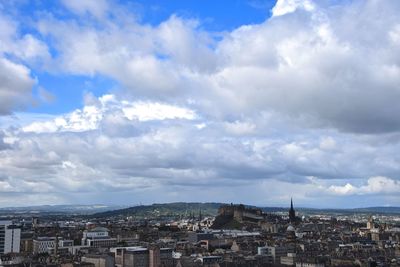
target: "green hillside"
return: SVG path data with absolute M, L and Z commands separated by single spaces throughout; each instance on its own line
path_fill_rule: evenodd
M 217 215 L 218 208 L 224 203 L 201 203 L 197 202 L 193 203 L 178 202 L 174 203 L 167 203 L 161 204 L 143 205 L 122 209 L 97 213 L 91 216 L 99 218 L 104 217 L 119 217 L 134 216 L 140 218 L 148 218 L 168 216 L 184 216 L 188 217 L 192 214 L 197 218 L 199 215 L 200 210 L 203 217 L 204 216 L 213 216 Z

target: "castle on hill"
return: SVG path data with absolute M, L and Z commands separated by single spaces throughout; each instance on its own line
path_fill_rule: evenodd
M 275 225 L 277 221 L 281 221 L 281 223 L 286 223 L 283 222 L 281 217 L 277 215 L 264 213 L 260 208 L 246 206 L 242 204 L 234 204 L 230 204 L 219 206 L 218 215 L 215 220 L 212 228 L 219 229 L 224 227 L 228 227 L 239 228 L 245 224 L 256 224 L 260 226 L 268 224 L 268 222 L 274 222 Z M 288 214 L 288 223 L 291 225 L 296 225 L 302 220 L 297 216 L 293 206 L 293 201 L 291 198 L 290 207 Z
M 257 222 L 264 219 L 264 215 L 261 209 L 257 208 L 247 207 L 246 206 L 242 204 L 236 205 L 231 204 L 229 205 L 224 205 L 220 207 L 218 211 L 218 215 L 222 216 L 226 216 L 233 217 L 236 221 L 241 222 Z

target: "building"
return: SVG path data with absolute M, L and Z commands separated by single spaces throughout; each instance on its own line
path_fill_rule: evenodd
M 115 264 L 114 257 L 111 257 L 113 256 L 107 254 L 103 255 L 93 255 L 87 254 L 89 255 L 86 255 L 81 258 L 81 262 L 85 262 L 94 264 L 95 267 L 114 267 Z
M 218 264 L 223 262 L 221 261 L 223 261 L 221 256 L 203 256 L 201 259 L 203 265 L 206 266 L 221 266 Z
M 156 246 L 151 246 L 150 248 L 138 247 L 123 247 L 114 249 L 115 257 L 115 266 L 118 267 L 172 267 L 173 265 L 173 257 L 172 259 L 173 250 L 170 248 L 160 248 Z
M 287 256 L 288 250 L 286 247 L 280 246 L 267 246 L 259 250 L 260 255 L 267 255 L 272 256 L 272 259 L 275 264 L 279 264 L 281 260 L 281 257 Z
M 70 247 L 74 246 L 74 241 L 72 240 L 59 240 L 59 247 Z
M 214 235 L 213 233 L 197 232 L 189 232 L 188 235 L 188 241 L 192 243 L 196 243 L 201 241 L 204 240 L 210 240 L 214 239 Z
M 32 217 L 32 227 L 35 228 L 39 226 L 39 221 L 38 217 Z
M 35 254 L 44 253 L 48 253 L 50 250 L 55 248 L 56 241 L 56 237 L 39 237 L 33 240 L 33 253 Z
M 287 255 L 286 256 L 282 256 L 280 260 L 281 265 L 285 265 L 294 266 L 296 263 L 296 254 L 294 253 L 287 253 Z
M 29 233 L 23 233 L 22 231 L 21 235 L 20 250 L 20 252 L 32 253 L 33 251 L 33 242 L 32 235 Z
M 296 238 L 295 228 L 290 224 L 287 228 L 286 233 L 286 240 L 288 243 L 292 243 L 295 242 Z
M 257 208 L 247 207 L 246 206 L 242 204 L 236 205 L 230 204 L 232 205 L 222 205 L 218 210 L 219 217 L 220 216 L 227 217 L 231 217 L 237 221 L 240 222 L 250 222 L 257 223 L 263 220 L 264 218 L 262 210 Z
M 322 263 L 306 262 L 308 261 L 304 262 L 300 261 L 302 262 L 296 262 L 296 267 L 325 267 L 325 265 L 326 264 Z
M 375 228 L 375 224 L 373 219 L 372 216 L 370 216 L 367 223 L 367 229 L 371 230 Z
M 0 255 L 10 253 L 19 253 L 20 251 L 20 247 L 21 229 L 15 225 L 13 225 L 11 221 L 0 221 Z
M 96 227 L 94 228 L 89 230 L 85 230 L 83 233 L 83 237 L 81 243 L 82 246 L 97 247 L 110 247 L 115 246 L 116 242 L 117 244 L 117 240 L 118 239 L 109 237 L 109 232 L 107 228 L 101 227 Z

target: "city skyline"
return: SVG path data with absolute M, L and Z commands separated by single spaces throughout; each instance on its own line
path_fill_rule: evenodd
M 326 208 L 353 208 L 379 206 L 400 206 L 400 104 L 400 1 L 325 0 L 279 0 L 201 1 L 185 1 L 61 0 L 57 1 L 1 1 L 0 9 L 0 207 L 63 204 L 84 204 L 127 205 L 138 203 L 202 202 L 241 203 L 265 207 L 287 207 L 292 196 L 295 207 Z

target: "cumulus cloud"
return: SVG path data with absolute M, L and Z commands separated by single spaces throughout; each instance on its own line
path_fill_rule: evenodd
M 333 185 L 329 187 L 329 191 L 331 191 L 333 193 L 340 195 L 353 194 L 356 190 L 356 188 L 352 185 L 349 183 L 348 183 L 343 186 L 337 186 Z
M 272 10 L 272 15 L 275 16 L 273 17 L 280 16 L 294 12 L 299 8 L 303 9 L 307 11 L 312 11 L 315 9 L 314 5 L 311 1 L 307 0 L 278 0 Z
M 213 40 L 207 33 L 200 30 L 196 21 L 192 20 L 188 21 L 172 15 L 169 19 L 157 26 L 142 25 L 131 19 L 129 14 L 124 14 L 116 21 L 108 21 L 97 30 L 95 24 L 81 25 L 75 21 L 70 22 L 60 21 L 50 16 L 39 21 L 38 26 L 40 33 L 44 36 L 51 36 L 55 38 L 54 47 L 59 53 L 57 57 L 53 59 L 57 68 L 49 71 L 65 71 L 75 74 L 91 75 L 100 74 L 105 75 L 119 81 L 128 92 L 160 99 L 182 98 L 180 96 L 192 97 L 193 84 L 197 84 L 197 72 L 208 72 L 214 67 L 215 55 L 210 47 Z
M 49 48 L 46 43 L 29 33 L 24 34 L 20 34 L 19 28 L 21 23 L 4 14 L 0 11 L 0 27 L 1 31 L 0 36 L 1 43 L 0 48 L 0 54 L 7 54 L 12 55 L 26 63 L 33 65 L 38 65 L 45 64 L 50 58 Z
M 28 65 L 45 64 L 43 63 L 51 58 L 46 44 L 29 34 L 21 35 L 19 33 L 18 23 L 9 17 L 3 14 L 0 9 L 0 86 L 0 116 L 11 113 L 17 110 L 22 110 L 33 103 L 32 92 L 32 88 L 38 82 L 32 77 L 31 70 Z
M 259 108 L 273 110 L 296 117 L 307 117 L 308 123 L 317 127 L 331 127 L 344 131 L 369 133 L 397 131 L 400 123 L 393 114 L 398 113 L 397 106 L 392 101 L 398 97 L 397 85 L 399 76 L 394 74 L 399 70 L 398 53 L 398 48 L 385 41 L 398 23 L 394 18 L 393 11 L 399 8 L 397 3 L 389 2 L 382 6 L 371 0 L 364 4 L 341 7 L 333 12 L 330 7 L 319 7 L 304 13 L 296 11 L 281 17 L 274 17 L 260 25 L 244 26 L 232 32 L 219 46 L 220 52 L 230 55 L 223 68 L 214 77 L 220 96 L 230 97 L 228 103 L 232 109 L 249 112 Z M 377 30 L 382 38 L 373 39 L 367 38 L 367 33 L 356 28 L 343 30 L 347 24 L 360 25 Z M 376 20 L 372 20 L 367 15 L 353 16 L 356 12 L 372 14 Z M 375 28 L 374 21 L 381 21 L 380 28 Z M 291 1 L 297 5 L 307 1 Z M 386 14 L 385 17 L 378 18 L 379 14 Z M 373 13 L 376 9 L 383 13 Z M 286 3 L 290 1 L 279 1 L 278 3 Z
M 249 116 L 255 112 L 271 111 L 301 119 L 302 125 L 308 127 L 327 127 L 347 132 L 366 133 L 396 132 L 400 129 L 399 108 L 395 101 L 399 96 L 398 85 L 400 68 L 398 34 L 399 23 L 397 11 L 400 7 L 397 1 L 386 1 L 382 3 L 371 1 L 349 3 L 334 5 L 306 0 L 283 0 L 277 2 L 272 11 L 273 16 L 261 24 L 245 25 L 225 34 L 219 39 L 212 34 L 201 29 L 198 21 L 173 16 L 156 26 L 144 25 L 123 15 L 115 20 L 108 20 L 97 27 L 98 21 L 82 25 L 75 21 L 60 21 L 51 16 L 38 22 L 41 35 L 54 37 L 54 47 L 59 53 L 55 60 L 60 71 L 88 75 L 103 74 L 119 81 L 130 94 L 184 103 L 189 99 L 195 99 L 196 106 L 209 116 L 228 116 L 232 114 L 245 114 Z
M 192 120 L 196 118 L 195 112 L 189 109 L 174 106 L 160 103 L 141 102 L 131 103 L 125 101 L 123 103 L 124 107 L 123 108 L 123 112 L 127 118 L 131 120 L 136 119 L 140 121 L 154 120 L 175 119 L 185 119 Z
M 105 120 L 112 118 L 114 123 L 119 121 L 117 120 L 138 121 L 167 120 L 168 119 L 181 119 L 192 120 L 196 118 L 196 113 L 190 109 L 157 102 L 148 102 L 138 101 L 132 102 L 124 100 L 119 100 L 113 95 L 105 95 L 97 99 L 90 98 L 86 97 L 86 104 L 83 109 L 78 109 L 70 113 L 61 116 L 57 116 L 51 120 L 37 122 L 33 122 L 22 127 L 22 131 L 27 132 L 43 133 L 48 132 L 62 132 L 66 131 L 79 132 L 98 129 L 101 122 L 105 116 L 109 116 Z
M 358 187 L 353 185 L 349 183 L 343 186 L 339 186 L 333 185 L 328 188 L 328 192 L 329 191 L 335 194 L 342 195 L 347 195 L 358 194 L 362 195 L 369 194 L 398 194 L 400 191 L 400 182 L 396 180 L 386 177 L 380 176 L 372 177 L 368 179 L 366 184 Z
M 30 34 L 26 34 L 14 43 L 14 47 L 11 48 L 13 53 L 18 57 L 28 63 L 32 65 L 36 64 L 39 65 L 47 64 L 47 61 L 49 61 L 51 56 L 47 46 L 44 42 L 34 37 Z

